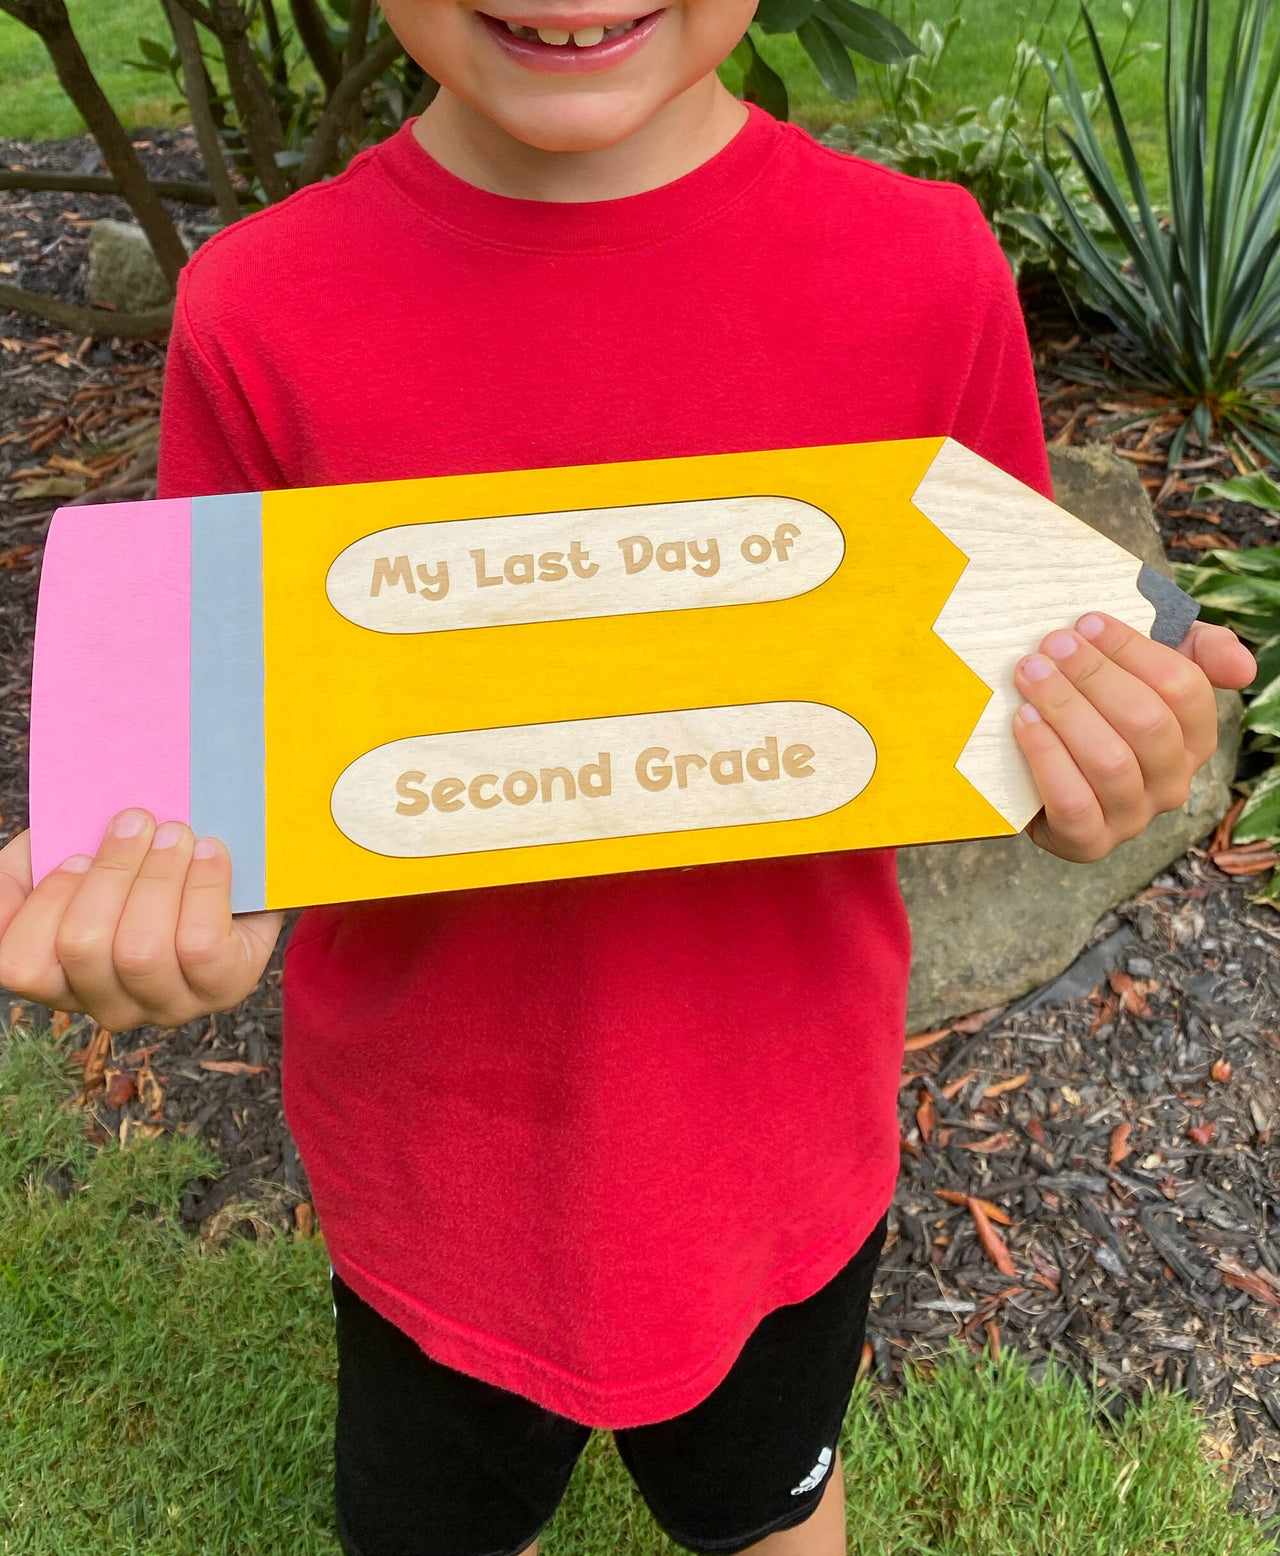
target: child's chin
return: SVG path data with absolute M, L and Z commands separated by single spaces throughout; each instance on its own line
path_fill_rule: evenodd
M 613 93 L 595 95 L 557 94 L 520 104 L 504 104 L 502 112 L 493 115 L 509 134 L 529 145 L 545 151 L 575 153 L 599 151 L 618 144 L 639 130 L 656 111 L 656 105 L 641 103 Z

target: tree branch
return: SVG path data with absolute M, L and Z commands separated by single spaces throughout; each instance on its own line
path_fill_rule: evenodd
M 273 72 L 278 85 L 283 88 L 288 88 L 288 64 L 285 54 L 284 40 L 273 0 L 259 0 L 262 15 L 267 28 L 268 38 L 272 53 Z
M 67 174 L 33 170 L 13 170 L 0 168 L 0 190 L 16 190 L 121 195 L 123 191 L 118 180 L 108 176 Z M 211 185 L 174 180 L 151 180 L 151 186 L 161 198 L 204 207 L 214 206 L 217 201 Z
M 373 0 L 351 0 L 347 42 L 343 63 L 344 75 L 348 75 L 360 66 L 366 55 L 370 24 L 373 8 Z M 363 134 L 365 121 L 362 100 L 357 96 L 348 107 L 345 131 L 354 147 L 359 145 Z
M 189 255 L 173 222 L 149 180 L 123 125 L 100 85 L 77 39 L 63 0 L 0 0 L 0 8 L 37 33 L 48 51 L 61 84 L 97 142 L 104 159 L 147 236 L 167 281 L 173 286 Z
M 193 124 L 216 204 L 226 224 L 234 223 L 243 214 L 224 160 L 221 143 L 213 116 L 207 76 L 195 23 L 175 0 L 165 0 L 165 8 L 181 58 L 184 88 L 193 119 Z
M 249 155 L 269 201 L 283 200 L 291 191 L 291 183 L 275 156 L 285 149 L 284 134 L 268 83 L 259 68 L 248 39 L 249 19 L 238 0 L 175 0 L 186 13 L 212 33 L 217 40 L 223 56 L 229 86 Z M 0 3 L 30 3 L 34 0 L 0 0 Z
M 343 62 L 344 72 L 350 73 L 364 59 L 367 48 L 367 40 L 372 11 L 372 0 L 352 0 L 346 50 Z
M 403 45 L 390 33 L 344 78 L 327 105 L 313 132 L 305 158 L 298 171 L 297 181 L 299 188 L 324 177 L 333 162 L 349 111 L 364 91 L 404 53 Z
M 406 114 L 406 118 L 415 118 L 422 114 L 429 105 L 433 102 L 439 91 L 439 84 L 431 76 L 426 76 Z
M 177 0 L 177 2 L 188 15 L 212 32 L 216 32 L 213 16 L 207 5 L 201 0 Z M 0 4 L 4 4 L 4 0 L 0 0 Z
M 285 150 L 284 134 L 268 82 L 258 65 L 248 38 L 248 20 L 239 0 L 211 0 L 209 25 L 220 45 L 241 128 L 256 171 L 269 201 L 278 202 L 292 192 L 291 180 L 276 160 L 277 154 Z M 189 12 L 200 0 L 177 0 Z
M 5 283 L 0 283 L 0 307 L 34 317 L 81 336 L 145 339 L 166 335 L 172 327 L 173 306 L 142 313 L 116 313 L 104 310 L 80 307 Z
M 327 25 L 316 0 L 290 0 L 290 8 L 297 34 L 329 95 L 336 89 L 342 77 L 342 60 L 330 41 Z

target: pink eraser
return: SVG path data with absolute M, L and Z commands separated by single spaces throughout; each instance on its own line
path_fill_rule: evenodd
M 159 820 L 190 820 L 190 731 L 191 501 L 180 500 L 61 509 L 52 519 L 43 560 L 33 678 L 30 773 L 33 874 L 37 881 L 71 854 L 95 854 L 111 816 L 128 807 L 146 808 Z

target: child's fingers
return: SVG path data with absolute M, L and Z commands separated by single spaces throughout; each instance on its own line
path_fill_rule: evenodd
M 1129 833 L 1141 827 L 1148 818 L 1144 773 L 1132 748 L 1090 701 L 1045 656 L 1031 655 L 1018 666 L 1015 677 L 1018 688 L 1027 701 L 1053 729 L 1090 786 L 1109 826 Z
M 1234 633 L 1224 627 L 1198 621 L 1179 647 L 1178 652 L 1196 663 L 1213 686 L 1231 690 L 1244 690 L 1257 676 L 1257 664 L 1253 655 Z
M 178 822 L 166 822 L 156 828 L 121 914 L 113 943 L 113 966 L 122 988 L 144 1008 L 172 1016 L 181 1012 L 192 1000 L 177 958 L 176 937 L 185 880 L 195 838 L 189 827 Z
M 1181 726 L 1185 746 L 1197 768 L 1211 757 L 1217 741 L 1217 710 L 1210 679 L 1186 653 L 1153 641 L 1112 617 L 1093 612 L 1077 622 L 1077 632 L 1117 666 L 1142 682 L 1165 704 Z M 1195 640 L 1196 628 L 1183 647 Z M 1252 664 L 1252 656 L 1241 647 L 1242 651 Z
M 91 1012 L 102 1024 L 122 1029 L 138 1024 L 141 1015 L 119 980 L 114 964 L 114 945 L 117 929 L 140 867 L 147 854 L 155 828 L 154 819 L 144 810 L 125 810 L 113 820 L 77 892 L 68 905 L 56 932 L 56 953 L 80 1008 Z
M 1149 798 L 1158 810 L 1174 808 L 1185 800 L 1188 777 L 1188 733 L 1166 700 L 1142 678 L 1101 652 L 1082 635 L 1069 631 L 1049 633 L 1042 645 L 1042 654 L 1089 702 L 1136 756 Z M 1146 646 L 1194 677 L 1197 672 L 1173 651 L 1148 641 Z M 1212 730 L 1216 733 L 1216 707 L 1206 681 L 1199 675 L 1208 699 Z
M 1054 729 L 1033 707 L 1024 706 L 1013 721 L 1015 737 L 1030 766 L 1045 808 L 1029 827 L 1033 840 L 1063 857 L 1087 863 L 1103 856 L 1110 844 L 1107 822 L 1095 791 Z
M 4 913 L 8 915 L 0 940 L 0 984 L 25 998 L 56 1008 L 66 1008 L 75 1002 L 56 953 L 56 932 L 67 907 L 79 889 L 91 861 L 78 855 L 47 875 L 34 889 L 31 884 L 29 835 L 24 833 L 7 845 L 0 857 L 0 887 L 4 892 Z M 8 911 L 26 887 L 15 911 Z
M 0 937 L 4 933 L 31 893 L 33 885 L 30 843 L 30 832 L 24 831 L 16 836 L 0 850 Z
M 219 1009 L 236 1003 L 253 989 L 268 961 L 283 921 L 283 914 L 271 912 L 232 917 L 230 900 L 231 862 L 224 846 L 215 839 L 203 838 L 196 843 L 186 879 L 177 934 L 177 954 L 184 978 L 195 997 Z

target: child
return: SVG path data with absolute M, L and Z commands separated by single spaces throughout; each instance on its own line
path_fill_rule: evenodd
M 342 1546 L 352 1556 L 504 1556 L 526 1549 L 552 1514 L 591 1427 L 617 1429 L 623 1455 L 661 1525 L 691 1551 L 835 1556 L 846 1548 L 837 1440 L 860 1353 L 871 1281 L 893 1184 L 909 937 L 889 852 L 868 852 L 542 884 L 312 910 L 294 932 L 286 968 L 285 1098 L 334 1259 L 339 1358 L 337 1500 Z M 1043 491 L 1050 489 L 1030 356 L 1009 270 L 969 195 L 840 156 L 729 96 L 714 72 L 749 24 L 756 0 L 678 0 L 646 13 L 621 0 L 382 0 L 389 22 L 442 89 L 427 113 L 334 180 L 235 226 L 202 249 L 185 274 L 170 351 L 161 495 L 199 494 L 949 434 Z M 230 919 L 226 850 L 177 824 L 126 811 L 93 859 L 71 858 L 32 892 L 25 836 L 0 854 L 0 980 L 32 999 L 89 1012 L 109 1028 L 177 1024 L 238 1002 L 256 983 L 279 929 L 278 914 Z M 1179 654 L 1091 615 L 1020 664 L 1017 734 L 1046 800 L 1032 836 L 1065 859 L 1095 859 L 1183 799 L 1215 740 L 1214 684 L 1247 685 L 1253 661 L 1228 632 L 1199 626 Z M 405 685 L 406 730 L 432 687 Z

